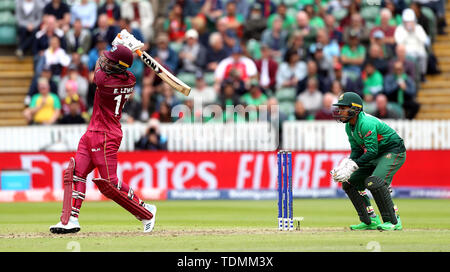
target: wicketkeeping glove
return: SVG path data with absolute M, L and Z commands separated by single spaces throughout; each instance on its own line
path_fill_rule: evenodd
M 339 166 L 334 169 L 330 172 L 335 182 L 347 182 L 353 172 L 357 170 L 359 168 L 357 164 L 352 160 L 348 158 L 346 158 L 341 162 Z

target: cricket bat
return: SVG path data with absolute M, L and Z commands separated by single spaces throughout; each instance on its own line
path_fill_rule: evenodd
M 156 73 L 159 77 L 173 88 L 186 96 L 188 96 L 191 90 L 191 87 L 190 87 L 171 73 L 166 69 L 146 52 L 140 50 L 136 50 L 136 52 L 140 57 L 142 61 Z
M 171 87 L 187 96 L 190 94 L 191 88 L 186 84 L 179 79 L 166 69 L 146 52 L 139 49 L 134 50 L 139 56 L 144 63 L 150 68 L 165 82 L 171 86 Z M 127 30 L 123 29 L 120 33 L 118 33 L 116 38 L 113 42 L 113 45 L 116 41 L 120 44 L 125 44 L 128 48 L 132 49 L 134 44 L 139 44 L 139 43 L 143 45 L 141 41 L 137 40 L 134 36 L 130 34 Z

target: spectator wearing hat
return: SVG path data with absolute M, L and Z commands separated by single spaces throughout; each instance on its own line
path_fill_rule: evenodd
M 214 75 L 215 79 L 215 86 L 216 90 L 219 90 L 220 83 L 225 79 L 232 78 L 237 78 L 244 82 L 245 86 L 249 86 L 250 80 L 257 76 L 257 69 L 255 64 L 253 60 L 243 55 L 243 52 L 240 46 L 233 47 L 233 50 L 231 56 L 224 59 L 219 63 L 216 70 Z
M 88 118 L 88 113 L 87 115 L 85 104 L 81 100 L 79 96 L 75 93 L 67 96 L 62 101 L 62 117 L 59 121 L 60 124 L 82 124 L 86 123 L 86 118 Z
M 38 83 L 38 87 L 39 93 L 32 96 L 30 104 L 23 112 L 25 119 L 31 124 L 39 124 L 50 125 L 56 123 L 60 115 L 61 108 L 61 104 L 58 96 L 50 92 L 50 87 L 47 78 L 39 78 Z
M 353 79 L 353 80 L 361 76 L 361 67 L 364 62 L 366 54 L 366 48 L 360 43 L 359 34 L 356 30 L 349 33 L 349 42 L 341 48 L 341 61 L 343 65 L 343 71 L 346 77 Z
M 213 32 L 209 37 L 209 46 L 207 47 L 206 58 L 206 71 L 211 72 L 215 71 L 219 62 L 228 57 L 229 55 L 227 51 L 224 46 L 224 42 L 222 36 L 217 32 Z
M 198 33 L 195 29 L 191 29 L 186 32 L 185 37 L 186 42 L 182 47 L 179 53 L 179 57 L 181 64 L 181 72 L 195 73 L 198 71 L 202 72 L 206 64 L 206 50 L 204 46 L 199 43 L 198 38 Z
M 392 58 L 394 54 L 394 47 L 391 45 L 385 43 L 385 39 L 384 32 L 380 31 L 382 30 L 378 30 L 374 32 L 371 38 L 371 43 L 369 47 L 373 45 L 377 45 L 381 50 L 382 57 L 388 59 Z
M 280 62 L 285 52 L 288 35 L 287 31 L 283 30 L 282 25 L 282 20 L 280 17 L 276 17 L 273 21 L 272 28 L 267 28 L 262 34 L 261 38 L 261 42 L 265 44 L 271 48 L 272 52 L 274 58 Z
M 380 12 L 380 24 L 371 29 L 370 36 L 371 44 L 375 43 L 375 39 L 383 39 L 384 43 L 392 49 L 395 45 L 395 40 L 394 35 L 396 27 L 396 26 L 391 24 L 392 15 L 391 11 L 387 8 L 382 8 Z M 380 30 L 383 34 L 384 35 L 379 34 Z
M 93 29 L 96 23 L 97 19 L 97 6 L 96 2 L 87 0 L 82 0 L 79 2 L 75 2 L 71 7 L 71 22 L 72 26 L 73 24 L 76 19 L 80 19 L 83 28 L 92 29 Z
M 383 77 L 381 73 L 377 70 L 376 69 L 374 63 L 370 61 L 369 61 L 364 64 L 364 69 L 361 76 L 363 81 L 364 86 L 363 91 L 363 95 L 364 101 L 368 102 L 372 102 L 375 96 L 383 91 Z
M 80 112 L 80 101 L 76 99 L 76 96 L 73 97 L 67 97 L 66 99 L 68 103 L 66 105 L 68 109 L 68 113 L 63 114 L 61 119 L 59 120 L 59 124 L 65 124 L 63 125 L 70 124 L 85 124 L 86 122 L 86 118 L 85 120 Z
M 340 49 L 339 45 L 336 40 L 330 40 L 327 32 L 326 29 L 319 29 L 317 32 L 316 44 L 312 44 L 310 47 L 310 51 L 314 51 L 313 47 L 317 44 L 321 44 L 322 46 L 323 53 L 325 57 L 330 59 L 334 62 L 338 61 L 338 59 L 340 55 Z
M 262 14 L 262 9 L 260 4 L 258 3 L 253 3 L 250 10 L 249 14 L 244 26 L 244 30 L 243 39 L 248 40 L 252 39 L 257 40 L 261 40 L 261 35 L 266 28 L 267 26 L 267 20 Z
M 35 35 L 38 30 L 42 20 L 43 12 L 43 8 L 40 2 L 36 0 L 16 0 L 16 6 L 15 13 L 17 21 L 17 33 L 19 38 L 16 51 L 16 57 L 22 58 L 25 52 L 32 47 L 35 37 Z
M 49 4 L 46 4 L 43 11 L 44 15 L 45 16 L 46 16 L 50 15 L 55 17 L 56 19 L 56 27 L 63 30 L 65 32 L 67 32 L 70 28 L 71 14 L 69 5 L 66 4 L 65 1 L 61 0 L 51 0 L 51 2 L 46 1 Z
M 322 107 L 323 96 L 322 92 L 318 89 L 318 82 L 316 78 L 311 77 L 307 79 L 307 81 L 306 90 L 297 96 L 297 100 L 301 101 L 307 113 L 311 115 L 315 115 Z
M 362 91 L 363 87 L 363 83 L 361 77 L 355 78 L 351 78 L 347 77 L 343 71 L 343 67 L 341 63 L 337 62 L 334 66 L 334 81 L 338 81 L 346 92 L 354 92 L 361 96 L 362 97 L 363 96 Z
M 384 90 L 387 97 L 389 101 L 398 103 L 405 111 L 405 117 L 408 119 L 413 119 L 416 115 L 420 108 L 420 104 L 416 102 L 415 98 L 417 91 L 415 83 L 404 71 L 403 63 L 400 61 L 396 61 L 394 64 L 394 73 L 389 75 L 385 77 L 384 82 Z
M 279 65 L 276 76 L 276 85 L 277 89 L 282 88 L 295 88 L 299 81 L 303 80 L 307 75 L 308 70 L 305 62 L 301 60 L 296 50 L 289 50 L 286 54 L 284 61 Z
M 159 60 L 169 68 L 172 72 L 176 72 L 177 70 L 179 59 L 178 55 L 169 45 L 169 36 L 165 33 L 161 33 L 157 36 L 156 41 L 156 47 L 152 47 L 150 51 L 150 55 L 154 57 L 158 57 Z
M 430 44 L 430 40 L 421 25 L 416 23 L 416 17 L 414 11 L 411 9 L 405 9 L 402 14 L 402 24 L 397 27 L 394 34 L 395 40 L 397 44 L 404 45 L 406 49 L 406 56 L 412 59 L 419 64 L 421 76 L 421 79 L 424 80 L 427 69 L 427 48 Z
M 255 61 L 259 76 L 259 83 L 261 87 L 265 89 L 269 89 L 273 92 L 275 92 L 276 86 L 276 78 L 278 67 L 278 63 L 273 59 L 272 54 L 272 50 L 265 44 L 261 44 L 261 51 L 262 55 L 261 59 Z

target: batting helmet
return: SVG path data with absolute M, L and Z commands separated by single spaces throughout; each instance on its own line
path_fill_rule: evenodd
M 125 73 L 127 69 L 131 67 L 133 62 L 133 55 L 131 50 L 126 47 L 122 45 L 115 45 L 109 51 L 105 51 L 103 54 L 106 59 L 101 58 L 100 63 L 101 68 L 107 73 Z

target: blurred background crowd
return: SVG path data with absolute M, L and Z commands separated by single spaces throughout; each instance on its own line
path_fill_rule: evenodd
M 259 118 L 257 108 L 279 106 L 279 120 L 332 120 L 332 105 L 344 91 L 357 92 L 364 100 L 365 111 L 380 118 L 399 119 L 413 119 L 421 106 L 415 99 L 427 75 L 440 73 L 437 60 L 431 48 L 437 35 L 445 34 L 445 0 L 183 0 L 160 1 L 148 0 L 15 0 L 19 39 L 16 55 L 21 59 L 25 54 L 34 56 L 34 74 L 25 103 L 27 107 L 23 114 L 31 124 L 71 124 L 88 122 L 96 87 L 92 81 L 95 62 L 103 50 L 108 50 L 117 33 L 124 28 L 146 44 L 143 49 L 193 89 L 189 97 L 183 96 L 164 83 L 136 57 L 130 70 L 137 78 L 135 93 L 125 106 L 122 118 L 123 123 L 158 121 L 162 123 L 179 121 L 184 122 L 214 121 L 227 122 L 248 122 Z M 225 112 L 220 118 L 211 114 L 202 114 L 202 109 L 218 107 Z M 171 110 L 180 105 L 188 111 L 175 113 Z M 149 140 L 139 144 L 146 148 L 155 148 Z M 231 106 L 242 105 L 241 110 L 225 111 Z

